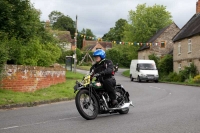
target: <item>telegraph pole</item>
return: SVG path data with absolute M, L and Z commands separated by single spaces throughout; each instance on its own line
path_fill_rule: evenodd
M 76 70 L 77 58 L 76 52 L 77 44 L 77 16 L 76 14 L 76 18 L 75 31 L 75 36 L 74 37 L 75 41 L 75 45 L 74 58 L 74 71 L 76 74 Z

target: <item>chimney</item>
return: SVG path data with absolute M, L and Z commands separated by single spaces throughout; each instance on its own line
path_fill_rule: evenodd
M 196 3 L 196 14 L 200 13 L 200 0 L 198 0 Z

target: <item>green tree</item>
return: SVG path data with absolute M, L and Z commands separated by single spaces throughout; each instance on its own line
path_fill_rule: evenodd
M 92 29 L 86 29 L 86 36 L 92 37 L 96 37 L 95 36 L 91 30 Z M 90 38 L 89 38 L 90 40 L 92 39 Z
M 32 5 L 29 0 L 5 0 L 1 0 L 0 3 L 1 6 L 0 11 L 0 17 L 1 15 L 0 22 L 0 33 L 6 35 L 10 38 L 14 37 L 19 38 L 26 40 L 28 40 L 32 38 L 34 36 L 38 34 L 40 27 L 41 29 L 42 24 L 41 24 L 39 19 L 40 15 L 40 11 L 36 10 Z
M 124 37 L 124 41 L 128 41 L 145 42 L 153 35 L 159 30 L 167 26 L 173 22 L 172 19 L 171 13 L 167 11 L 165 6 L 162 5 L 146 6 L 146 4 L 141 4 L 136 7 L 136 11 L 131 10 L 130 12 L 129 10 L 129 22 L 125 27 Z
M 138 56 L 136 50 L 137 52 L 138 48 L 137 46 L 130 45 L 132 46 L 126 45 L 118 45 L 114 47 L 113 48 L 106 51 L 107 58 L 106 56 L 106 58 L 110 59 L 114 62 L 112 63 L 119 63 L 120 66 L 129 67 L 130 67 L 130 64 L 131 60 L 136 59 L 137 59 Z
M 52 11 L 48 16 L 51 23 L 52 24 L 56 22 L 57 22 L 58 18 L 62 17 L 63 15 L 64 17 L 64 14 L 58 11 Z
M 103 35 L 105 36 L 101 37 L 105 40 L 113 41 L 114 40 L 118 41 L 122 41 L 122 40 L 124 36 L 125 25 L 127 24 L 127 20 L 123 19 L 119 19 L 115 24 L 115 27 L 114 28 L 110 28 L 109 32 Z
M 52 35 L 45 30 L 43 25 L 40 21 L 40 11 L 35 9 L 29 0 L 1 0 L 0 3 L 1 6 L 0 11 L 1 18 L 0 19 L 0 46 L 4 47 L 4 51 L 1 51 L 1 53 L 4 53 L 2 58 L 7 60 L 3 60 L 3 62 L 7 62 L 9 64 L 32 65 L 47 66 L 52 64 L 56 62 L 60 55 L 60 51 L 59 47 L 55 45 L 55 40 Z M 41 60 L 44 60 L 42 64 Z M 0 64 L 2 65 L 2 61 Z
M 52 26 L 54 30 L 69 31 L 70 31 L 71 37 L 74 38 L 75 32 L 75 22 L 68 16 L 63 15 L 58 17 L 56 22 L 54 22 Z

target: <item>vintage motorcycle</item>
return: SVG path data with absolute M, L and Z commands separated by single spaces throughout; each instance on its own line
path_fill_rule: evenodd
M 132 101 L 129 100 L 129 93 L 126 91 L 125 90 L 122 85 L 118 84 L 115 86 L 115 90 L 118 103 L 118 105 L 114 107 L 112 107 L 111 101 L 106 91 L 103 87 L 99 81 L 92 81 L 91 76 L 96 77 L 99 75 L 94 75 L 93 76 L 93 72 L 89 73 L 84 76 L 82 82 L 76 81 L 76 85 L 74 87 L 74 93 L 78 92 L 76 95 L 75 99 L 75 103 L 78 111 L 82 117 L 88 120 L 91 120 L 96 118 L 98 114 L 114 113 L 127 114 L 129 111 L 129 107 L 132 106 L 133 106 Z

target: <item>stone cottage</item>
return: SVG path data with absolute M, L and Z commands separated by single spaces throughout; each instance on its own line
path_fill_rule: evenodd
M 156 44 L 157 42 L 157 45 L 143 45 L 138 51 L 138 59 L 149 59 L 148 56 L 154 53 L 156 55 L 159 57 L 161 57 L 172 52 L 173 51 L 173 47 L 174 43 L 173 43 L 172 39 L 179 31 L 180 30 L 178 26 L 174 23 L 171 24 L 160 30 L 146 42 L 149 44 Z

